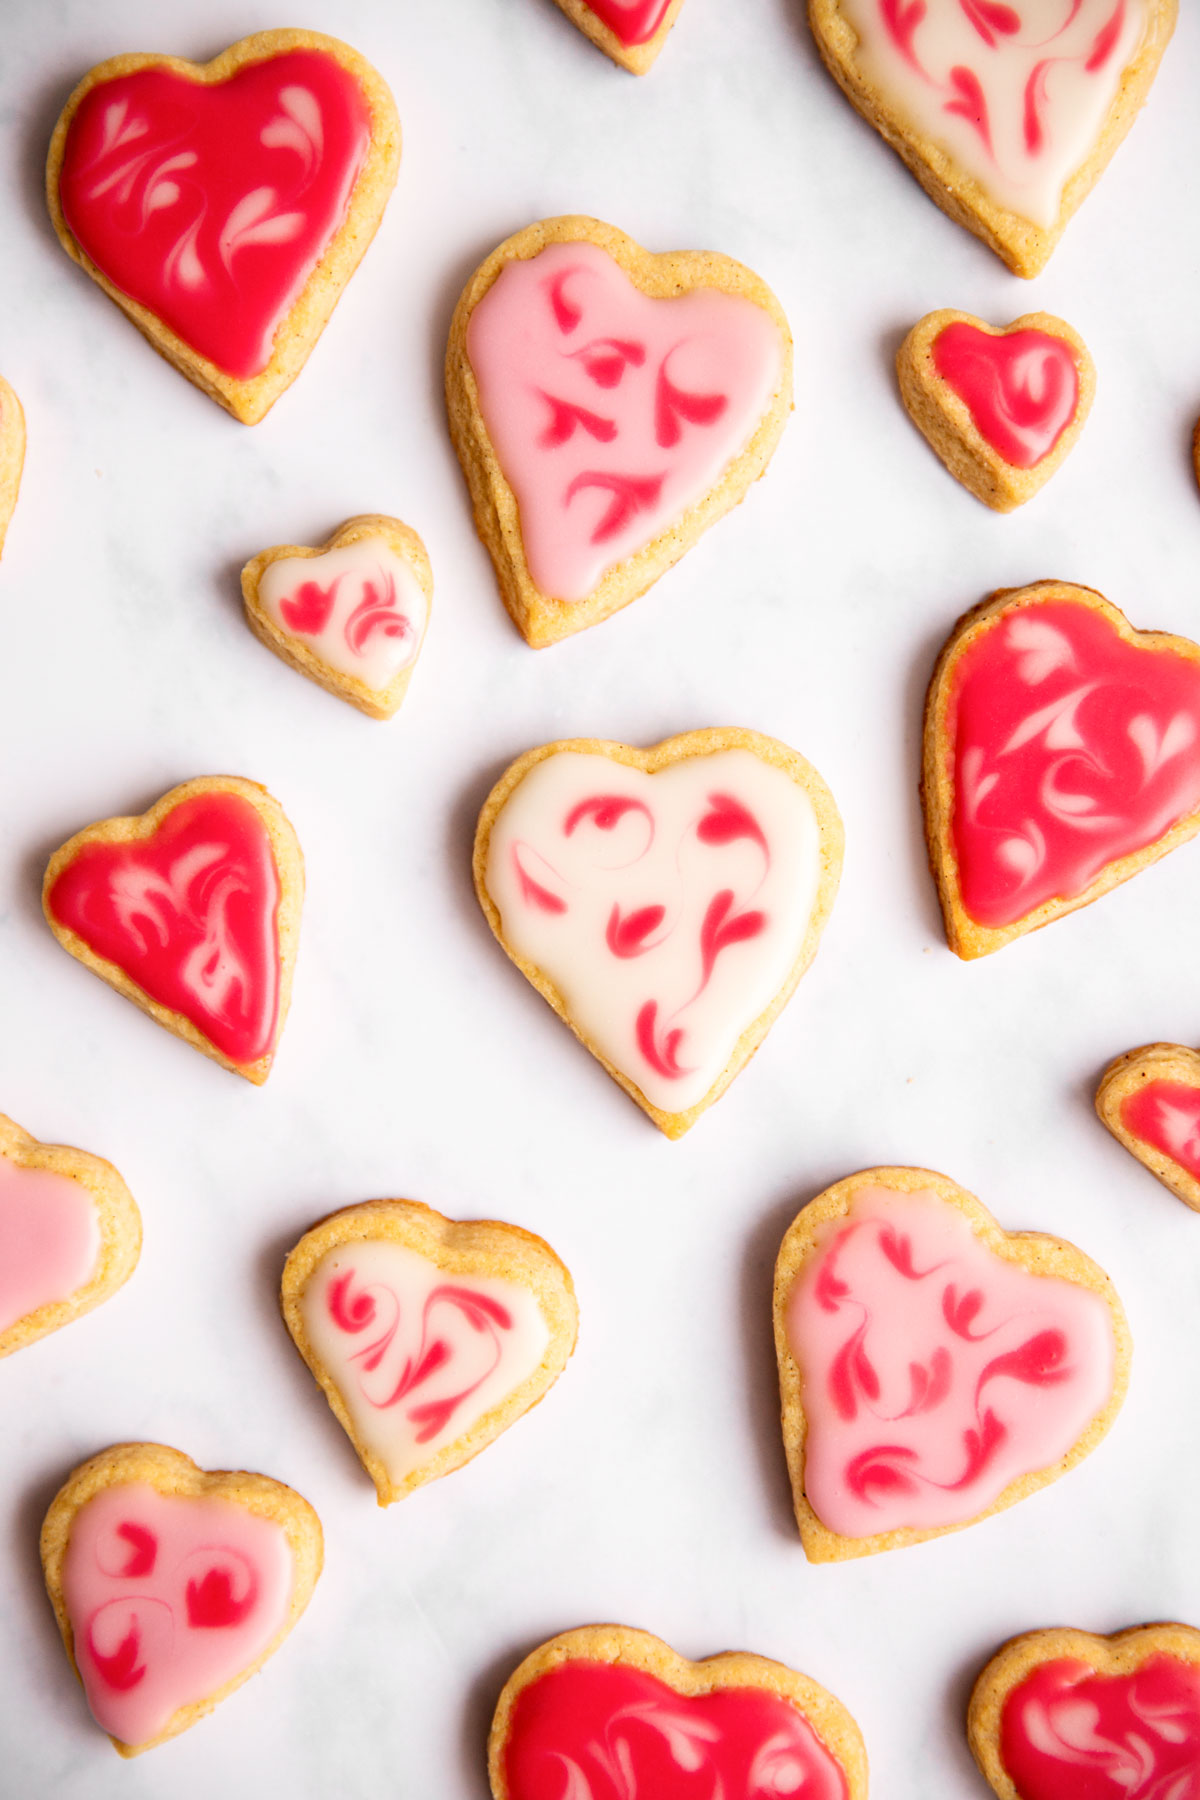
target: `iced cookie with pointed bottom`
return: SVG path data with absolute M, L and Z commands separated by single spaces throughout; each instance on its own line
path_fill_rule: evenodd
M 657 58 L 684 4 L 684 0 L 555 0 L 562 11 L 587 37 L 615 62 L 636 75 L 646 74 Z
M 2 553 L 7 529 L 17 501 L 23 467 L 26 441 L 24 413 L 16 393 L 4 379 L 0 377 L 0 553 Z
M 1095 1099 L 1096 1112 L 1113 1136 L 1185 1204 L 1200 1212 L 1200 1053 L 1176 1044 L 1158 1043 L 1129 1051 L 1114 1059 L 1104 1071 Z
M 415 1488 L 463 1466 L 542 1399 L 566 1365 L 576 1342 L 578 1315 L 570 1273 L 541 1237 L 497 1221 L 452 1222 L 420 1202 L 396 1199 L 370 1202 L 338 1211 L 307 1232 L 287 1257 L 280 1301 L 288 1330 L 376 1486 L 381 1507 L 403 1498 Z

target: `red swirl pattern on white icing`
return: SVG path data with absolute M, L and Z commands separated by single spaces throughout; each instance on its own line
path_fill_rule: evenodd
M 258 600 L 269 618 L 299 640 L 328 667 L 363 681 L 373 692 L 382 690 L 417 657 L 427 621 L 428 604 L 414 570 L 381 535 L 364 537 L 314 556 L 278 558 L 263 569 L 258 585 Z

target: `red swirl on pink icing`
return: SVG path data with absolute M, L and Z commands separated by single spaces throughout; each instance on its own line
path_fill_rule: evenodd
M 1107 617 L 1083 601 L 1047 600 L 1000 613 L 958 658 L 948 718 L 954 789 L 952 830 L 963 907 L 981 925 L 1000 928 L 1022 919 L 1049 899 L 1077 897 L 1114 861 L 1153 844 L 1200 803 L 1200 667 L 1172 650 L 1140 648 L 1124 641 Z
M 1200 1088 L 1173 1081 L 1151 1081 L 1128 1095 L 1121 1104 L 1121 1122 L 1131 1135 L 1172 1159 L 1196 1179 L 1200 1181 Z
M 946 326 L 933 341 L 932 354 L 937 373 L 964 402 L 980 435 L 1003 459 L 1018 469 L 1032 469 L 1053 450 L 1076 416 L 1079 398 L 1079 372 L 1072 346 L 1062 338 L 1034 329 L 994 334 L 962 321 Z
M 589 8 L 617 37 L 624 46 L 632 48 L 649 42 L 659 31 L 672 0 L 584 0 Z
M 1194 1665 L 1167 1654 L 1157 1654 L 1128 1675 L 1100 1675 L 1082 1661 L 1064 1658 L 1043 1663 L 1011 1690 L 1004 1703 L 1000 1728 L 1000 1756 L 1021 1800 L 1200 1800 L 1200 1673 Z
M 749 1686 L 721 1688 L 700 1696 L 682 1696 L 656 1677 L 627 1666 L 576 1658 L 558 1665 L 520 1690 L 513 1707 L 503 1761 L 511 1800 L 715 1800 L 847 1800 L 846 1773 L 797 1706 L 774 1694 Z
M 83 97 L 67 131 L 59 189 L 66 224 L 83 250 L 116 287 L 157 315 L 190 347 L 236 378 L 259 375 L 271 358 L 276 333 L 344 221 L 371 144 L 371 115 L 356 77 L 323 50 L 292 50 L 243 67 L 221 83 L 206 84 L 154 66 L 99 83 Z

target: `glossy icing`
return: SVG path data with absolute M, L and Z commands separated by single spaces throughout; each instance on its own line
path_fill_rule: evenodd
M 614 34 L 627 49 L 648 43 L 659 31 L 672 0 L 584 0 L 588 7 Z
M 78 1667 L 92 1713 L 101 1727 L 127 1744 L 140 1744 L 158 1735 L 179 1708 L 209 1696 L 261 1656 L 286 1620 L 293 1582 L 293 1559 L 281 1525 L 222 1499 L 164 1496 L 145 1483 L 126 1483 L 102 1489 L 79 1509 L 71 1525 L 62 1578 Z
M 682 1112 L 702 1099 L 727 1065 L 739 1036 L 770 1005 L 800 954 L 821 875 L 819 831 L 811 800 L 787 773 L 743 749 L 673 763 L 652 776 L 606 756 L 561 750 L 532 767 L 492 824 L 485 885 L 500 914 L 505 944 L 548 976 L 572 1019 L 617 1069 L 633 1080 L 650 1103 L 668 1112 Z
M 74 931 L 95 954 L 117 965 L 153 999 L 184 1016 L 228 1058 L 248 1065 L 272 1049 L 279 1012 L 280 968 L 277 926 L 280 884 L 267 827 L 256 809 L 240 795 L 217 790 L 192 797 L 171 809 L 152 836 L 127 843 L 87 843 L 60 873 L 47 898 L 57 923 Z
M 1126 1096 L 1120 1107 L 1121 1123 L 1131 1135 L 1172 1159 L 1196 1179 L 1200 1181 L 1200 1089 L 1181 1082 L 1159 1080 L 1146 1083 Z
M 517 497 L 528 572 L 541 592 L 564 601 L 583 601 L 611 568 L 658 537 L 719 482 L 725 470 L 747 447 L 772 400 L 783 370 L 784 343 L 772 316 L 747 297 L 704 287 L 665 300 L 646 297 L 598 244 L 553 243 L 532 258 L 510 261 L 471 314 L 466 341 L 484 425 L 505 478 Z
M 1050 899 L 1079 896 L 1112 861 L 1149 846 L 1200 803 L 1200 666 L 1174 651 L 1139 648 L 1122 640 L 1107 617 L 1083 601 L 1047 600 L 999 614 L 958 658 L 947 717 L 955 788 L 952 830 L 963 907 L 972 918 L 988 928 L 1011 925 Z
M 82 1183 L 50 1170 L 24 1167 L 0 1155 L 0 1333 L 44 1305 L 65 1300 L 92 1279 L 101 1250 L 101 1235 L 95 1199 Z
M 958 1208 L 929 1191 L 902 1193 L 882 1187 L 864 1187 L 856 1193 L 848 1216 L 825 1224 L 786 1304 L 786 1337 L 800 1370 L 806 1422 L 804 1488 L 820 1523 L 843 1537 L 860 1538 L 904 1528 L 931 1529 L 961 1524 L 982 1513 L 1019 1477 L 1057 1464 L 1107 1404 L 1113 1392 L 1115 1353 L 1111 1312 L 1102 1295 L 1073 1282 L 1036 1275 L 990 1251 Z
M 266 565 L 258 582 L 258 598 L 267 617 L 300 640 L 331 669 L 362 680 L 373 691 L 382 690 L 416 658 L 429 612 L 424 594 L 413 569 L 382 536 L 370 536 L 311 557 L 280 558 Z
M 357 79 L 324 50 L 299 48 L 242 67 L 222 83 L 204 84 L 155 65 L 97 84 L 82 99 L 67 132 L 59 188 L 63 213 L 75 240 L 116 287 L 162 319 L 185 343 L 237 379 L 258 375 L 271 359 L 274 336 L 343 222 L 370 147 L 372 117 Z
M 849 1791 L 844 1771 L 797 1707 L 775 1694 L 749 1686 L 723 1688 L 688 1698 L 641 1669 L 586 1659 L 562 1662 L 521 1689 L 512 1710 L 504 1763 L 510 1800 L 718 1800 L 846 1800 Z
M 932 352 L 936 372 L 964 401 L 981 436 L 1002 458 L 1016 468 L 1031 469 L 1051 453 L 1076 416 L 1079 399 L 1079 372 L 1073 348 L 1065 339 L 1033 328 L 995 335 L 965 322 L 954 322 L 941 331 L 934 340 Z
M 1200 1673 L 1194 1665 L 1166 1654 L 1157 1654 L 1127 1675 L 1100 1675 L 1083 1662 L 1065 1658 L 1040 1664 L 1006 1696 L 1001 1717 L 999 1753 L 1021 1800 L 1197 1800 L 1200 1795 Z
M 551 1336 L 532 1289 L 503 1279 L 445 1273 L 424 1256 L 392 1240 L 361 1239 L 339 1246 L 322 1257 L 306 1286 L 299 1308 L 312 1349 L 335 1383 L 361 1441 L 382 1461 L 391 1479 L 398 1483 L 468 1431 L 538 1368 Z
M 1057 225 L 1065 183 L 1089 158 L 1099 142 L 1126 69 L 1142 44 L 1148 19 L 1147 0 L 885 0 L 840 0 L 840 9 L 859 37 L 852 61 L 898 117 L 948 153 L 997 206 L 1047 230 Z

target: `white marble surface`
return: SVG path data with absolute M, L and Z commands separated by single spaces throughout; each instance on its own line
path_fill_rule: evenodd
M 483 1799 L 485 1726 L 507 1670 L 544 1636 L 598 1618 L 642 1624 L 694 1656 L 736 1645 L 780 1657 L 827 1683 L 858 1715 L 887 1800 L 981 1795 L 960 1726 L 972 1675 L 1004 1636 L 1028 1626 L 1200 1618 L 1194 1496 L 1200 1473 L 1200 1223 L 1117 1147 L 1090 1112 L 1097 1072 L 1113 1053 L 1151 1039 L 1200 1040 L 1195 924 L 1200 846 L 1186 848 L 1093 908 L 980 965 L 947 953 L 924 863 L 916 795 L 920 702 L 934 652 L 957 614 L 991 588 L 1054 574 L 1099 586 L 1139 623 L 1200 635 L 1200 514 L 1186 444 L 1200 401 L 1200 221 L 1187 195 L 1200 155 L 1200 19 L 1191 0 L 1147 112 L 1041 279 L 1023 285 L 932 206 L 819 70 L 799 0 L 690 0 L 660 65 L 641 83 L 612 67 L 543 0 L 308 0 L 287 18 L 253 0 L 5 0 L 0 16 L 0 361 L 29 414 L 26 478 L 0 574 L 0 1107 L 40 1136 L 83 1145 L 116 1161 L 142 1205 L 147 1236 L 140 1270 L 115 1302 L 0 1367 L 0 1791 L 21 1800 L 195 1800 L 203 1794 Z M 612 219 L 654 249 L 709 244 L 751 262 L 779 293 L 797 334 L 797 410 L 767 478 L 656 590 L 614 621 L 546 653 L 529 652 L 501 609 L 444 429 L 440 393 L 444 333 L 460 283 L 497 240 L 534 218 L 572 209 Z M 795 1209 L 843 1172 L 887 1160 L 934 1165 L 978 1192 L 1002 1222 L 1070 1235 L 1114 1274 L 1138 1341 L 1131 1395 L 1110 1439 L 1072 1476 L 998 1519 L 925 1547 L 840 1567 L 808 1567 L 793 1531 L 778 1436 L 768 1310 L 772 1256 Z M 637 742 L 724 721 L 779 734 L 814 760 L 839 798 L 848 838 L 843 890 L 817 963 L 751 1069 L 682 1144 L 661 1140 L 499 954 L 472 898 L 468 861 L 474 815 L 498 770 L 552 735 L 595 733 Z M 207 56 L 250 30 L 284 22 L 340 32 L 393 84 L 407 135 L 399 186 L 377 240 L 300 380 L 259 428 L 239 427 L 167 367 L 59 250 L 40 198 L 44 149 L 61 101 L 88 65 L 125 48 Z M 473 1465 L 385 1513 L 280 1326 L 274 1295 L 284 1250 L 324 1210 L 378 1194 L 416 1195 L 450 1214 L 508 1217 L 545 1235 L 573 1266 L 583 1311 L 580 1347 L 557 1390 Z M 327 1568 L 306 1619 L 264 1673 L 188 1736 L 124 1766 L 89 1720 L 41 1589 L 35 1542 L 42 1511 L 68 1468 L 111 1440 L 172 1441 L 205 1465 L 261 1467 L 305 1492 L 327 1527 Z M 267 782 L 297 824 L 310 884 L 292 1012 L 270 1084 L 253 1091 L 156 1029 L 63 954 L 42 923 L 37 894 L 46 853 L 77 827 L 210 770 Z M 948 304 L 1003 321 L 1036 305 L 1064 314 L 1086 335 L 1099 367 L 1098 401 L 1080 445 L 1048 490 L 1017 517 L 991 516 L 943 474 L 897 404 L 890 356 L 915 317 Z M 241 622 L 237 569 L 264 544 L 318 540 L 350 513 L 397 512 L 425 535 L 438 583 L 431 632 L 402 714 L 388 726 L 368 721 L 290 672 Z

